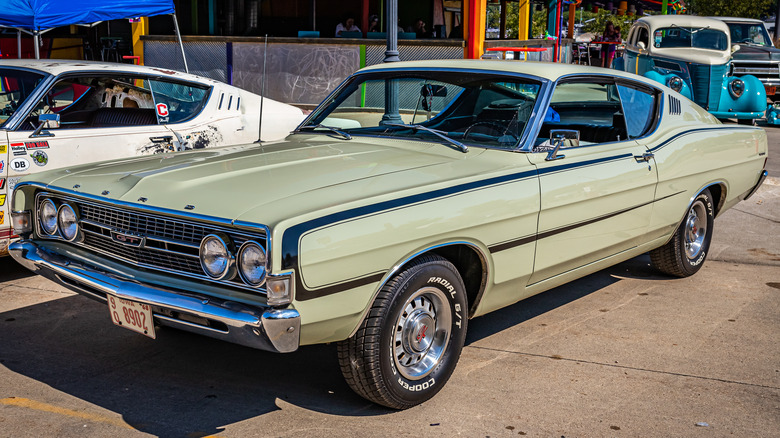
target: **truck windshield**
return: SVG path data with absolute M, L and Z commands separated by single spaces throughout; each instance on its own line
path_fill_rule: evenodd
M 728 49 L 728 38 L 726 34 L 720 30 L 708 28 L 702 28 L 684 27 L 672 26 L 674 27 L 656 29 L 654 33 L 653 42 L 654 47 L 659 48 L 696 48 L 722 51 Z
M 731 39 L 733 44 L 741 43 L 746 44 L 754 44 L 772 47 L 771 41 L 764 25 L 760 23 L 734 22 L 735 23 L 727 23 L 730 31 Z
M 9 68 L 0 68 L 0 128 L 3 128 L 8 120 L 25 102 L 44 78 L 43 74 L 28 71 Z

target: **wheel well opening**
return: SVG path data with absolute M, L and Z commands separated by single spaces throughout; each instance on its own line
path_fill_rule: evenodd
M 487 271 L 486 263 L 474 249 L 466 245 L 450 245 L 433 249 L 431 252 L 445 258 L 453 264 L 460 274 L 463 280 L 466 290 L 469 308 L 469 316 L 473 315 L 477 302 L 486 283 Z
M 725 197 L 725 188 L 720 184 L 714 184 L 708 187 L 708 188 L 713 198 L 715 211 L 713 212 L 716 217 L 720 212 L 722 208 Z

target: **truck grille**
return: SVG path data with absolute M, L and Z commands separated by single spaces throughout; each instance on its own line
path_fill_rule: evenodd
M 757 63 L 733 62 L 735 76 L 750 75 L 756 76 L 760 81 L 774 85 L 780 84 L 780 64 L 776 63 Z
M 722 79 L 727 73 L 729 68 L 729 64 L 719 65 L 706 65 L 690 64 L 690 68 L 693 96 L 693 100 L 698 104 L 709 111 L 717 111 L 722 89 Z
M 66 202 L 79 210 L 80 225 L 84 238 L 78 245 L 107 257 L 141 267 L 181 275 L 191 279 L 194 278 L 261 293 L 265 290 L 249 287 L 236 276 L 234 279 L 215 280 L 205 274 L 200 264 L 199 255 L 199 244 L 206 235 L 218 233 L 226 235 L 236 249 L 248 240 L 253 240 L 267 250 L 267 235 L 262 229 L 257 233 L 249 233 L 222 226 L 198 223 L 182 218 L 171 217 L 151 212 L 138 211 L 76 198 L 48 193 L 39 193 L 36 199 L 36 213 L 43 199 L 52 199 L 57 203 Z M 116 233 L 143 238 L 143 244 L 136 246 L 120 243 L 115 237 Z M 56 236 L 47 236 L 38 229 L 38 234 L 45 238 L 60 238 Z

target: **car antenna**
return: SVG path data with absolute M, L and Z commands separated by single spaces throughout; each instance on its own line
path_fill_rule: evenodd
M 267 46 L 268 34 L 265 34 L 264 50 L 263 55 L 263 67 L 261 83 L 261 93 L 259 123 L 259 127 L 258 138 L 257 143 L 262 143 L 262 128 L 263 110 L 264 96 L 265 92 L 266 72 Z

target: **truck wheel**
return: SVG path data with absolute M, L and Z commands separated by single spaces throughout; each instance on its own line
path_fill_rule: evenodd
M 455 368 L 465 341 L 467 325 L 467 303 L 465 287 L 459 273 L 449 261 L 436 255 L 426 255 L 413 262 L 410 266 L 390 280 L 380 291 L 369 312 L 354 336 L 338 344 L 339 363 L 346 381 L 357 394 L 375 403 L 396 409 L 406 409 L 428 400 L 441 390 Z
M 714 221 L 714 213 L 712 197 L 708 189 L 704 189 L 697 197 L 691 205 L 685 218 L 668 243 L 650 252 L 651 262 L 654 267 L 667 274 L 680 277 L 686 277 L 694 274 L 700 269 L 705 260 L 710 245 Z

